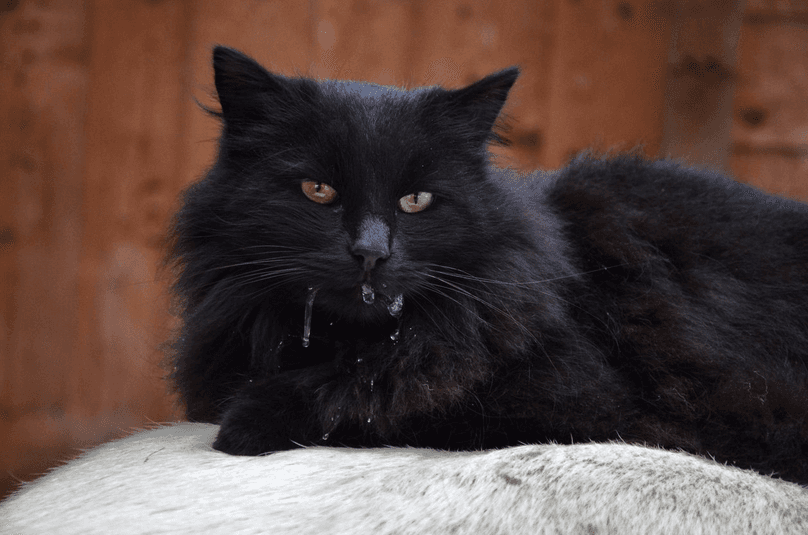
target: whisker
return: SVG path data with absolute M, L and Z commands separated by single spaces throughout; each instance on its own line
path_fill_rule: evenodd
M 454 320 L 447 315 L 440 307 L 436 306 L 434 302 L 430 299 L 428 295 L 418 290 L 416 294 L 431 305 L 431 309 L 424 306 L 424 303 L 417 299 L 413 300 L 414 304 L 421 309 L 430 320 L 433 325 L 438 326 L 442 331 L 444 328 L 444 324 L 450 326 L 456 333 L 460 333 L 463 331 L 458 328 Z M 440 322 L 435 319 L 431 311 L 437 311 L 444 318 L 444 322 Z M 437 292 L 444 297 L 449 297 Z M 485 321 L 483 318 L 479 318 L 483 321 Z
M 425 265 L 440 268 L 430 267 L 433 272 L 438 273 L 447 277 L 454 277 L 460 280 L 467 280 L 484 284 L 497 284 L 511 286 L 531 286 L 568 278 L 604 271 L 617 267 L 629 265 L 629 263 L 624 263 L 608 266 L 571 275 L 561 276 L 538 281 L 514 282 L 501 281 L 493 279 L 487 279 L 471 275 L 464 271 L 454 267 L 431 263 Z M 568 305 L 582 312 L 605 326 L 607 323 L 601 318 L 593 314 L 588 310 L 577 304 L 553 292 L 545 291 L 535 287 L 533 291 L 554 299 L 559 299 Z M 489 295 L 502 296 L 501 292 L 486 288 L 485 290 Z M 453 273 L 442 271 L 439 269 L 450 269 L 459 273 Z
M 462 289 L 454 288 L 459 293 L 464 294 L 468 297 L 479 302 L 484 305 L 508 317 L 512 320 L 513 324 L 520 328 L 523 333 L 534 342 L 538 343 L 539 341 L 531 331 L 509 313 L 469 293 Z M 469 310 L 469 308 L 464 306 L 461 302 L 444 292 L 440 286 L 430 283 L 424 285 L 434 292 L 446 298 L 451 300 Z M 476 318 L 489 328 L 494 329 L 502 334 L 509 334 L 500 327 L 496 327 L 487 320 L 472 310 Z
M 255 292 L 253 292 L 246 297 L 249 299 L 253 299 L 264 295 L 270 292 L 283 284 L 301 281 L 305 281 L 307 277 L 299 276 L 297 277 L 288 277 L 283 281 L 261 288 Z
M 429 272 L 425 272 L 426 275 L 443 283 L 452 288 L 459 293 L 482 304 L 503 315 L 511 319 L 515 325 L 519 326 L 523 332 L 538 342 L 532 332 L 520 322 L 509 312 L 485 300 L 463 288 L 451 282 L 441 278 Z
M 287 246 L 283 245 L 261 244 L 259 245 L 243 246 L 239 249 L 270 249 L 283 250 L 293 252 L 307 252 L 311 250 L 310 248 L 300 247 Z
M 435 269 L 435 271 L 447 276 L 453 276 L 462 278 L 468 280 L 472 280 L 479 282 L 498 284 L 510 286 L 528 286 L 537 285 L 560 280 L 577 277 L 624 266 L 629 265 L 629 263 L 622 263 L 609 266 L 605 266 L 591 270 L 582 272 L 533 281 L 511 282 L 479 277 L 454 267 L 430 263 L 424 265 Z M 439 271 L 448 269 L 459 273 L 454 273 L 447 271 Z
M 286 268 L 284 269 L 269 271 L 261 271 L 246 273 L 231 277 L 224 280 L 218 280 L 212 281 L 201 287 L 210 288 L 219 285 L 227 285 L 229 290 L 234 291 L 249 285 L 274 279 L 283 278 L 281 282 L 293 280 L 289 275 L 301 275 L 294 279 L 306 279 L 302 276 L 306 273 L 298 268 Z M 277 285 L 273 285 L 272 288 L 277 287 Z
M 246 261 L 232 264 L 212 267 L 204 271 L 205 273 L 220 270 L 246 266 L 265 266 L 277 264 L 293 259 L 297 259 L 297 257 L 291 256 L 287 257 L 279 257 L 267 259 L 262 259 Z
M 489 322 L 478 314 L 464 303 L 443 291 L 441 286 L 431 283 L 424 283 L 423 287 L 432 291 L 432 292 L 452 301 L 461 307 L 472 312 L 477 319 L 487 325 L 490 326 Z M 453 320 L 448 316 L 445 313 L 441 308 L 437 306 L 429 299 L 427 295 L 420 291 L 418 295 L 421 295 L 432 304 L 434 308 L 440 312 L 446 319 L 449 323 L 453 323 Z

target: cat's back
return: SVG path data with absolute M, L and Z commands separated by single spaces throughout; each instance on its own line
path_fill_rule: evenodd
M 653 258 L 663 258 L 677 269 L 709 265 L 722 268 L 741 280 L 799 282 L 804 292 L 808 283 L 808 205 L 789 199 L 773 196 L 714 172 L 685 167 L 671 160 L 647 160 L 634 154 L 609 158 L 580 157 L 545 180 L 540 190 L 540 203 L 557 214 L 572 240 L 605 262 L 641 264 Z
M 603 209 L 615 215 L 614 207 L 653 210 L 663 213 L 678 212 L 696 217 L 702 222 L 727 222 L 728 215 L 733 220 L 742 220 L 741 215 L 755 215 L 768 218 L 769 222 L 800 225 L 808 225 L 808 205 L 794 200 L 769 194 L 714 171 L 685 166 L 674 160 L 649 160 L 633 153 L 618 156 L 598 158 L 586 155 L 576 158 L 567 166 L 551 174 L 547 185 L 543 188 L 551 202 L 575 208 L 573 198 L 577 196 L 590 209 Z M 757 225 L 760 231 L 766 226 Z

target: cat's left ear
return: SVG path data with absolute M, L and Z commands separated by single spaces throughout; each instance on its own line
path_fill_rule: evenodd
M 476 133 L 480 136 L 482 141 L 491 137 L 491 133 L 509 92 L 521 72 L 518 67 L 513 66 L 504 70 L 491 74 L 480 80 L 464 88 L 447 91 L 445 97 L 445 104 L 452 111 L 452 115 L 458 115 L 466 127 L 471 129 L 471 133 Z
M 213 62 L 215 86 L 222 111 L 221 115 L 230 128 L 253 124 L 259 118 L 265 117 L 270 109 L 274 113 L 273 117 L 277 119 L 281 110 L 296 109 L 295 105 L 302 99 L 303 91 L 299 90 L 295 94 L 292 89 L 293 82 L 285 77 L 271 73 L 262 67 L 257 61 L 237 50 L 222 46 L 216 46 L 213 51 Z

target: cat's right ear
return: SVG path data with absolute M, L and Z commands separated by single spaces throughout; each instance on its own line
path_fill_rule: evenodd
M 514 66 L 492 74 L 464 88 L 433 93 L 431 105 L 437 109 L 430 111 L 431 116 L 443 117 L 456 123 L 450 127 L 456 135 L 469 139 L 473 144 L 478 145 L 487 140 L 499 143 L 505 142 L 498 134 L 495 127 L 497 119 L 506 100 L 509 92 L 519 75 L 519 68 Z
M 266 101 L 265 96 L 273 94 L 285 94 L 284 78 L 274 75 L 262 67 L 258 62 L 237 50 L 222 46 L 216 46 L 213 51 L 213 63 L 215 78 L 215 86 L 222 111 L 221 115 L 227 123 L 238 123 L 264 115 L 266 111 L 263 105 Z

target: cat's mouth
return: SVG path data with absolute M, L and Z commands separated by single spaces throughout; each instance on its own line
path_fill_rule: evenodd
M 402 292 L 392 296 L 374 288 L 370 283 L 364 282 L 360 287 L 361 299 L 363 303 L 362 307 L 373 307 L 373 310 L 367 310 L 365 314 L 369 317 L 379 317 L 379 306 L 382 305 L 386 309 L 388 321 L 392 318 L 397 320 L 401 317 L 404 307 L 404 297 Z M 308 347 L 310 341 L 312 328 L 312 320 L 314 309 L 314 305 L 320 288 L 309 286 L 307 292 L 304 314 L 304 319 L 302 341 L 303 347 Z M 396 338 L 398 330 L 396 328 Z
M 392 317 L 399 318 L 402 312 L 404 303 L 403 294 L 399 294 L 392 297 L 388 296 L 387 294 L 381 293 L 381 297 L 388 312 Z M 365 282 L 360 287 L 363 302 L 368 305 L 372 305 L 376 300 L 376 293 L 373 287 L 369 283 Z

